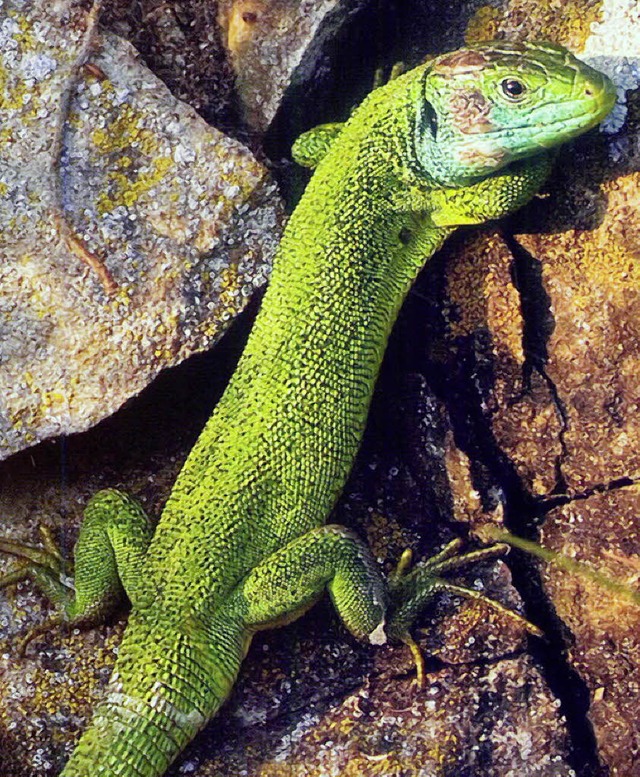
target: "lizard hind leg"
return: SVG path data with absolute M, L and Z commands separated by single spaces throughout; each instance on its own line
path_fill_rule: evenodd
M 1 588 L 29 579 L 60 611 L 55 623 L 97 622 L 105 618 L 122 598 L 123 588 L 133 602 L 140 598 L 140 566 L 151 538 L 151 530 L 144 512 L 136 502 L 121 492 L 108 488 L 95 494 L 87 505 L 83 524 L 74 550 L 75 568 L 74 588 L 67 579 L 74 571 L 72 565 L 64 559 L 47 529 L 40 528 L 44 548 L 0 539 L 0 551 L 19 558 L 19 565 L 0 579 Z M 27 634 L 23 647 L 43 629 L 38 627 Z
M 230 605 L 241 619 L 248 631 L 252 632 L 290 622 L 307 610 L 327 588 L 340 617 L 353 636 L 375 643 L 385 643 L 384 620 L 387 602 L 386 584 L 379 568 L 369 549 L 353 533 L 338 525 L 326 525 L 314 529 L 295 539 L 268 557 L 245 578 L 235 591 Z

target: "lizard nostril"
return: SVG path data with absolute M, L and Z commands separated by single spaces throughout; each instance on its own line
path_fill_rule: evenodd
M 593 95 L 593 91 L 592 89 L 587 87 L 586 89 L 585 87 L 585 95 L 587 96 L 591 96 Z

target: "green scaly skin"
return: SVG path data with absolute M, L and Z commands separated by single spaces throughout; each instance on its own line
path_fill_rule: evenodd
M 345 125 L 311 134 L 298 144 L 299 157 L 318 167 L 285 232 L 262 307 L 237 370 L 179 476 L 152 537 L 141 509 L 125 495 L 109 489 L 91 499 L 76 549 L 76 597 L 64 592 L 43 552 L 2 541 L 0 548 L 31 560 L 6 583 L 28 575 L 62 605 L 70 622 L 98 620 L 117 600 L 122 585 L 132 603 L 132 613 L 106 694 L 62 774 L 71 776 L 159 777 L 204 724 L 217 712 L 232 687 L 255 631 L 291 621 L 311 606 L 327 588 L 347 628 L 358 637 L 382 644 L 388 637 L 408 640 L 409 627 L 426 601 L 444 585 L 437 574 L 462 564 L 448 551 L 386 582 L 367 548 L 345 528 L 325 524 L 348 475 L 362 435 L 376 376 L 397 312 L 419 270 L 457 225 L 481 222 L 508 214 L 535 194 L 552 164 L 549 150 L 596 125 L 612 107 L 614 91 L 609 81 L 560 48 L 549 44 L 492 43 L 438 57 L 372 92 Z

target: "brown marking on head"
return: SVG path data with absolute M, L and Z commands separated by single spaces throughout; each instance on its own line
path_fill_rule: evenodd
M 452 118 L 453 126 L 464 134 L 477 134 L 491 131 L 495 127 L 490 120 L 491 104 L 480 91 L 469 91 L 465 89 L 460 89 L 453 92 L 449 102 L 449 108 Z
M 490 57 L 483 52 L 475 50 L 463 49 L 444 56 L 436 62 L 433 72 L 438 75 L 447 76 L 453 76 L 462 74 L 475 72 L 486 66 L 490 61 Z

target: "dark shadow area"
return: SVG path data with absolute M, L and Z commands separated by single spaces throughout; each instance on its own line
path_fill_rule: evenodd
M 553 234 L 573 230 L 592 230 L 601 225 L 607 210 L 607 198 L 601 187 L 603 183 L 614 179 L 620 175 L 620 170 L 612 166 L 607 154 L 607 141 L 603 133 L 596 129 L 560 149 L 552 172 L 543 189 L 543 195 L 535 197 L 529 204 L 506 220 L 507 230 L 513 234 Z
M 18 760 L 14 755 L 15 748 L 10 738 L 6 736 L 2 730 L 0 730 L 0 753 L 1 757 L 0 764 L 2 777 L 31 777 L 27 770 L 19 764 Z

